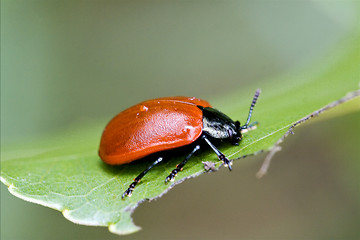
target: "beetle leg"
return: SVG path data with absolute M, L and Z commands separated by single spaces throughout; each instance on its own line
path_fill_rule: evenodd
M 207 135 L 202 135 L 202 137 L 205 141 L 212 149 L 216 154 L 218 156 L 219 160 L 223 161 L 225 165 L 227 165 L 230 171 L 232 170 L 231 163 L 232 165 L 232 162 L 226 158 L 226 156 L 216 148 L 206 136 Z
M 179 164 L 176 167 L 169 175 L 169 176 L 166 177 L 165 182 L 166 184 L 169 181 L 174 181 L 175 177 L 176 176 L 178 172 L 182 171 L 182 170 L 184 166 L 194 153 L 200 149 L 200 145 L 196 145 L 195 147 L 187 157 Z
M 128 188 L 122 195 L 122 199 L 123 199 L 127 196 L 131 196 L 133 191 L 135 187 L 141 180 L 144 175 L 152 168 L 163 160 L 163 157 L 157 157 L 159 158 L 146 169 L 142 172 L 135 178 L 133 183 L 130 184 Z

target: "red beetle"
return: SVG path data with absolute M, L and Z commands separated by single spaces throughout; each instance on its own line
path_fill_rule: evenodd
M 100 158 L 107 164 L 116 165 L 126 164 L 153 154 L 156 155 L 156 161 L 152 163 L 149 167 L 137 176 L 121 197 L 130 196 L 136 185 L 149 170 L 163 160 L 165 151 L 179 148 L 185 146 L 189 146 L 192 150 L 181 163 L 180 162 L 165 180 L 164 182 L 173 181 L 177 173 L 181 170 L 192 155 L 199 150 L 205 143 L 211 147 L 221 161 L 231 169 L 231 162 L 215 146 L 211 141 L 216 140 L 226 140 L 234 145 L 238 145 L 242 137 L 241 131 L 247 129 L 253 124 L 249 125 L 252 112 L 260 92 L 259 88 L 255 94 L 251 104 L 249 114 L 245 125 L 241 126 L 239 121 L 234 121 L 224 114 L 213 108 L 207 101 L 195 98 L 185 97 L 171 97 L 161 98 L 145 101 L 129 108 L 120 113 L 111 120 L 105 128 L 101 138 L 99 153 Z

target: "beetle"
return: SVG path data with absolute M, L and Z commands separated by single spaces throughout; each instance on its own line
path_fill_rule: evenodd
M 146 169 L 137 176 L 122 195 L 123 200 L 126 196 L 131 196 L 135 187 L 146 173 L 156 165 L 163 161 L 165 153 L 185 146 L 189 146 L 191 150 L 182 162 L 177 165 L 165 179 L 165 183 L 174 180 L 177 173 L 181 171 L 189 159 L 204 146 L 208 145 L 215 153 L 219 159 L 232 171 L 231 162 L 213 143 L 219 141 L 227 141 L 234 145 L 238 145 L 242 138 L 242 131 L 250 129 L 256 122 L 250 124 L 252 112 L 260 93 L 260 89 L 258 89 L 253 98 L 246 123 L 242 127 L 239 121 L 234 121 L 223 113 L 213 108 L 207 101 L 192 97 L 168 97 L 149 100 L 140 103 L 125 110 L 114 117 L 107 125 L 104 130 L 100 141 L 99 154 L 100 158 L 106 163 L 112 165 L 120 165 L 129 163 L 146 157 L 152 155 L 156 156 L 156 160 Z

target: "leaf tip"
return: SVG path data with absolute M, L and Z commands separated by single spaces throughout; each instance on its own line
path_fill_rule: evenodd
M 123 221 L 121 222 L 110 224 L 108 228 L 110 232 L 111 232 L 118 235 L 126 235 L 137 232 L 137 231 L 141 230 L 141 227 L 139 227 L 134 224 L 133 223 L 131 219 L 131 224 L 123 224 Z

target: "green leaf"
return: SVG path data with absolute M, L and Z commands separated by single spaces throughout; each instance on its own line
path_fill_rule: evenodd
M 71 221 L 81 224 L 101 226 L 108 226 L 111 232 L 119 234 L 127 234 L 137 231 L 140 227 L 135 226 L 131 218 L 132 211 L 144 200 L 157 198 L 165 193 L 174 186 L 188 178 L 197 176 L 205 172 L 202 161 L 216 162 L 216 167 L 221 166 L 213 152 L 207 151 L 192 158 L 185 167 L 178 175 L 175 183 L 165 184 L 164 179 L 169 173 L 185 156 L 180 154 L 169 161 L 162 163 L 151 170 L 136 188 L 131 198 L 121 199 L 121 195 L 136 176 L 150 164 L 146 162 L 137 162 L 127 165 L 114 167 L 106 165 L 98 158 L 97 151 L 100 137 L 106 120 L 99 123 L 81 123 L 76 127 L 53 137 L 36 140 L 31 142 L 2 147 L 1 181 L 9 187 L 9 191 L 17 197 L 61 211 L 65 217 Z M 230 159 L 241 159 L 242 156 L 254 154 L 260 151 L 272 149 L 295 124 L 300 123 L 315 114 L 321 113 L 325 106 L 333 107 L 339 104 L 344 100 L 349 100 L 359 96 L 360 57 L 358 44 L 360 40 L 359 33 L 350 42 L 342 43 L 340 48 L 329 57 L 323 59 L 309 69 L 304 69 L 299 73 L 293 73 L 280 79 L 269 80 L 267 84 L 262 86 L 250 86 L 216 101 L 211 101 L 214 106 L 233 118 L 245 121 L 253 94 L 257 87 L 261 87 L 262 92 L 252 118 L 260 123 L 257 129 L 244 134 L 243 140 L 239 146 L 230 146 L 226 144 L 219 147 Z M 359 111 L 360 105 L 358 97 L 350 106 L 348 111 Z M 240 167 L 241 161 L 236 161 L 233 168 Z

